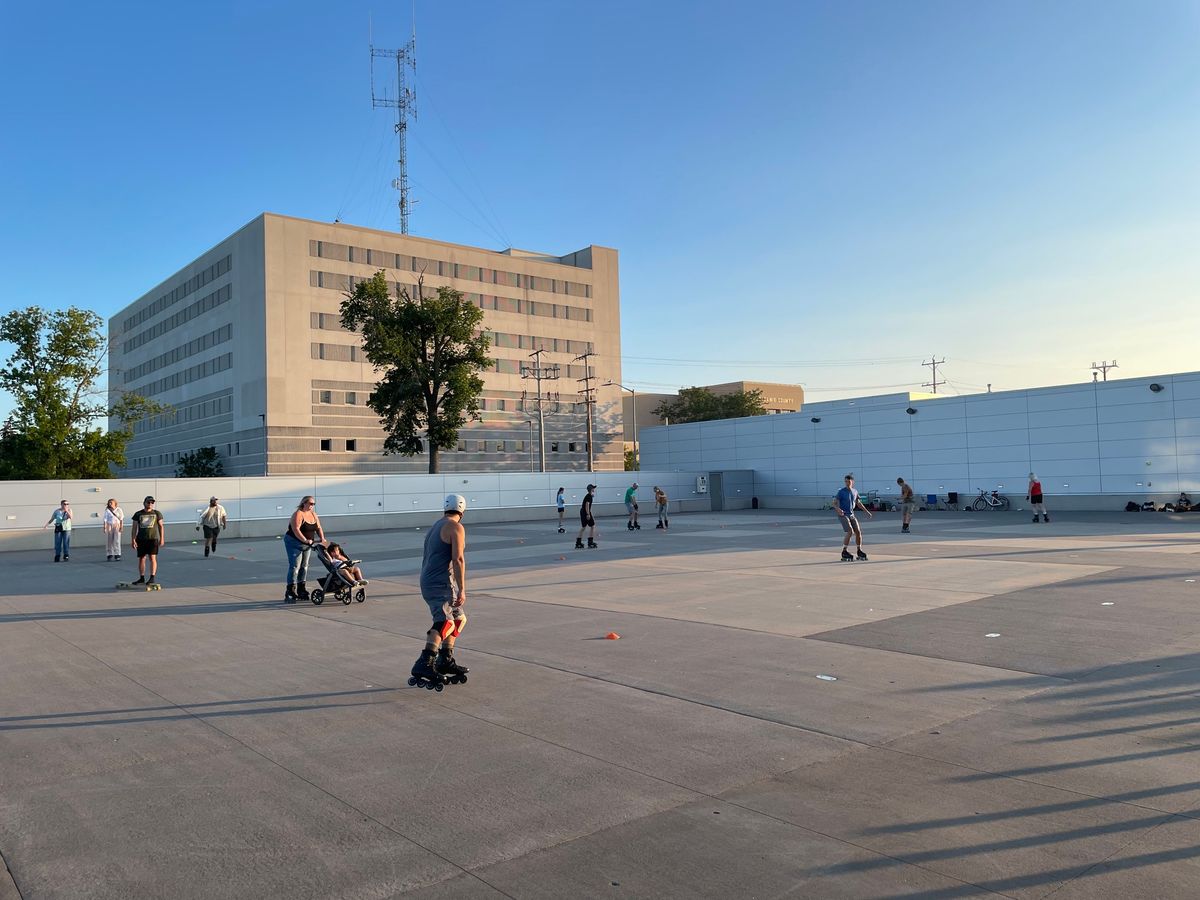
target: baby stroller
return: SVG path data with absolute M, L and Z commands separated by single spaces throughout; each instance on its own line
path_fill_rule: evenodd
M 344 568 L 349 565 L 357 565 L 362 560 L 351 560 L 347 563 L 331 556 L 325 546 L 318 544 L 315 549 L 318 558 L 328 573 L 317 588 L 309 592 L 309 598 L 314 605 L 322 605 L 326 595 L 331 595 L 347 606 L 353 600 L 362 603 L 366 598 L 365 588 L 345 572 Z

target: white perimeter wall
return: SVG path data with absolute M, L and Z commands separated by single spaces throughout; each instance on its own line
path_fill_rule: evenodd
M 908 479 L 918 495 L 954 491 L 973 497 L 981 487 L 1023 497 L 1029 471 L 1038 473 L 1049 497 L 1175 497 L 1181 489 L 1200 494 L 1200 373 L 1183 374 L 956 397 L 913 399 L 903 394 L 806 404 L 800 413 L 648 428 L 639 432 L 642 462 L 647 468 L 690 471 L 753 470 L 755 493 L 766 502 L 788 498 L 824 498 L 838 490 L 847 471 L 855 473 L 860 491 L 879 490 L 882 495 L 896 494 L 896 477 Z M 1163 391 L 1151 392 L 1151 383 L 1161 384 Z
M 194 537 L 191 527 L 215 494 L 228 513 L 234 535 L 282 534 L 301 497 L 312 493 L 318 500 L 317 511 L 327 532 L 366 530 L 427 521 L 439 513 L 448 493 L 462 494 L 468 501 L 467 522 L 532 519 L 553 514 L 557 487 L 564 486 L 569 523 L 578 522 L 577 511 L 588 483 L 597 484 L 595 507 L 598 514 L 625 514 L 624 491 L 637 479 L 643 512 L 652 515 L 652 485 L 666 488 L 674 509 L 709 509 L 708 497 L 695 494 L 697 472 L 640 472 L 500 473 L 460 473 L 440 475 L 323 476 L 281 476 L 244 478 L 0 482 L 0 546 L 7 550 L 50 544 L 51 536 L 38 533 L 62 498 L 71 501 L 75 524 L 73 542 L 101 543 L 100 516 L 109 497 L 116 497 L 128 517 L 141 507 L 144 496 L 154 496 L 167 524 L 169 541 L 172 527 L 188 526 L 188 534 L 176 531 L 177 539 Z

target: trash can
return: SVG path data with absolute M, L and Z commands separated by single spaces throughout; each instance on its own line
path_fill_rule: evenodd
M 752 498 L 752 509 L 759 510 L 759 498 L 756 496 Z

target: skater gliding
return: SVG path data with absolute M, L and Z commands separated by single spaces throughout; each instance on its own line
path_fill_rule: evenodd
M 595 540 L 595 523 L 592 513 L 592 506 L 596 485 L 588 484 L 580 509 L 580 516 L 581 526 L 575 544 L 575 549 L 584 549 L 583 536 L 586 529 L 588 532 L 588 547 L 593 549 L 597 547 Z
M 843 547 L 841 557 L 842 561 L 863 560 L 869 559 L 862 549 L 863 542 L 861 528 L 855 514 L 857 508 L 867 513 L 868 517 L 873 518 L 873 514 L 862 504 L 858 492 L 854 487 L 854 475 L 845 475 L 845 486 L 836 493 L 835 507 L 844 531 Z M 855 539 L 857 551 L 856 558 L 848 552 L 848 546 L 852 535 Z
M 466 506 L 465 497 L 451 493 L 445 499 L 443 516 L 431 526 L 425 537 L 420 583 L 421 593 L 431 612 L 433 621 L 427 635 L 425 647 L 412 669 L 409 684 L 440 690 L 445 682 L 457 683 L 466 681 L 468 669 L 457 664 L 453 656 L 454 643 L 467 623 L 463 608 L 466 601 L 465 574 L 465 530 L 461 522 Z

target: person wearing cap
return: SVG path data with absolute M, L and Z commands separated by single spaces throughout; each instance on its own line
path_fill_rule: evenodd
M 430 527 L 425 536 L 420 581 L 420 590 L 432 616 L 432 624 L 427 633 L 426 645 L 412 669 L 410 684 L 441 683 L 447 676 L 462 681 L 469 670 L 456 664 L 453 655 L 455 641 L 461 634 L 467 619 L 463 608 L 466 602 L 465 530 L 461 522 L 466 509 L 466 499 L 456 493 L 445 497 L 443 515 Z
M 635 480 L 625 493 L 624 499 L 629 517 L 627 526 L 628 530 L 640 530 L 640 524 L 638 521 L 638 511 L 637 492 L 639 485 Z
M 214 555 L 217 547 L 217 539 L 222 529 L 227 527 L 227 517 L 225 508 L 221 506 L 217 497 L 210 497 L 209 505 L 201 514 L 197 526 L 197 530 L 203 529 L 203 533 L 205 545 L 204 552 L 205 557 L 210 556 L 210 549 Z
M 590 530 L 588 536 L 588 547 L 593 549 L 597 547 L 595 540 L 595 523 L 592 513 L 592 507 L 596 485 L 588 484 L 580 509 L 580 516 L 581 526 L 575 544 L 575 549 L 584 549 L 583 538 L 585 530 Z
M 152 495 L 144 498 L 143 508 L 131 516 L 132 528 L 131 546 L 137 554 L 139 577 L 134 584 L 155 584 L 157 569 L 157 553 L 165 543 L 165 532 L 163 515 L 154 507 L 156 501 Z M 146 577 L 147 557 L 149 561 L 149 578 Z

